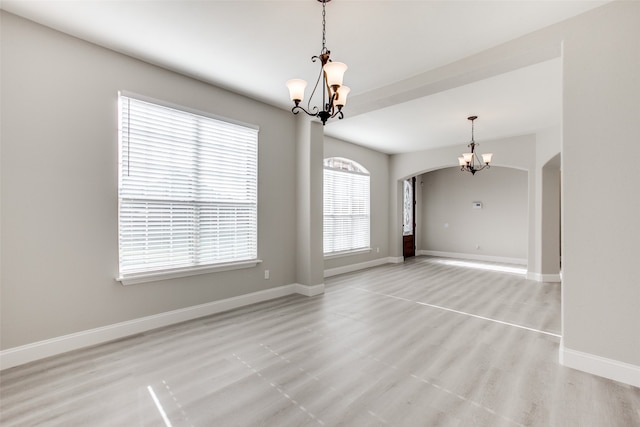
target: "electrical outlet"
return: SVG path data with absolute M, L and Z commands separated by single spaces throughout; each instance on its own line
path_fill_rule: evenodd
M 270 274 L 269 270 L 264 270 L 264 279 L 266 280 L 270 279 Z

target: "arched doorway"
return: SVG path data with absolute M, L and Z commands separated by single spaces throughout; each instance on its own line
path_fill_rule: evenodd
M 559 153 L 542 166 L 541 193 L 541 223 L 540 268 L 540 272 L 542 281 L 554 282 L 560 282 L 561 261 L 561 154 Z

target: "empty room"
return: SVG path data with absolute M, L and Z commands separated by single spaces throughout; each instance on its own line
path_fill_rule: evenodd
M 640 426 L 640 284 L 635 263 L 640 256 L 640 202 L 634 161 L 640 157 L 640 4 L 637 0 L 559 1 L 398 1 L 316 0 L 194 1 L 4 0 L 0 5 L 0 420 L 1 426 Z

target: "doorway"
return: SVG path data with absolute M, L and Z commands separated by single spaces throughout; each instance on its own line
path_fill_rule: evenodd
M 416 247 L 415 242 L 416 241 L 415 236 L 416 226 L 415 219 L 416 197 L 416 192 L 415 188 L 416 178 L 412 177 L 403 181 L 403 255 L 404 259 L 415 256 L 415 251 Z
M 540 272 L 542 280 L 549 281 L 560 282 L 561 278 L 561 266 L 562 246 L 561 237 L 562 233 L 561 228 L 561 194 L 562 190 L 561 175 L 561 154 L 557 154 L 542 167 L 541 193 L 540 246 Z

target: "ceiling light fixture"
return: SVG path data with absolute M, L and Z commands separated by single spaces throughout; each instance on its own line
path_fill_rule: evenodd
M 472 135 L 470 144 L 467 146 L 471 148 L 471 153 L 463 153 L 462 157 L 458 157 L 459 165 L 461 167 L 461 171 L 465 171 L 469 172 L 473 175 L 477 172 L 490 167 L 490 163 L 492 160 L 493 153 L 482 154 L 482 163 L 480 160 L 477 153 L 475 151 L 475 146 L 480 145 L 474 141 L 474 121 L 479 117 L 475 116 L 471 116 L 467 118 L 472 122 Z
M 320 60 L 321 64 L 321 70 L 308 102 L 306 109 L 299 105 L 304 98 L 304 92 L 307 85 L 307 81 L 300 79 L 292 79 L 287 81 L 286 85 L 289 90 L 291 100 L 296 104 L 291 110 L 296 115 L 300 110 L 308 115 L 320 118 L 324 126 L 327 120 L 337 116 L 340 120 L 344 117 L 342 109 L 346 103 L 347 96 L 350 90 L 348 86 L 343 86 L 343 77 L 348 65 L 341 62 L 333 62 L 330 58 L 330 52 L 326 47 L 326 19 L 325 6 L 330 0 L 316 0 L 322 3 L 322 49 L 319 55 L 311 58 L 313 62 Z M 318 88 L 321 79 L 322 81 L 322 110 L 317 106 L 311 107 L 311 102 Z

